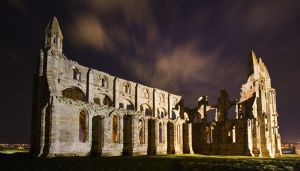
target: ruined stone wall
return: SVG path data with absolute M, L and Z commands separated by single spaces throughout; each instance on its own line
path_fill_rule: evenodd
M 106 73 L 88 68 L 66 58 L 62 53 L 58 53 L 50 49 L 45 51 L 46 57 L 42 59 L 43 63 L 44 72 L 40 73 L 39 79 L 36 84 L 41 89 L 38 94 L 37 101 L 44 99 L 45 103 L 37 107 L 37 113 L 34 133 L 38 133 L 32 141 L 36 144 L 36 155 L 43 156 L 72 155 L 128 155 L 155 154 L 167 154 L 167 146 L 169 137 L 167 125 L 169 121 L 177 125 L 174 132 L 178 138 L 169 142 L 173 144 L 174 149 L 171 153 L 183 153 L 183 126 L 184 120 L 180 118 L 179 109 L 175 109 L 175 105 L 180 101 L 181 96 L 171 94 L 165 91 L 145 86 L 137 83 L 112 76 Z M 46 91 L 50 92 L 48 96 L 43 95 Z M 114 122 L 114 116 L 118 119 L 117 123 Z M 87 117 L 83 122 L 81 117 Z
M 222 89 L 216 105 L 208 105 L 207 95 L 200 97 L 196 108 L 190 110 L 184 107 L 182 97 L 156 88 L 152 88 L 144 85 L 113 76 L 107 73 L 83 66 L 74 61 L 68 59 L 62 52 L 62 41 L 63 37 L 57 19 L 54 17 L 47 26 L 45 33 L 45 43 L 40 55 L 39 62 L 34 80 L 32 131 L 32 145 L 31 152 L 36 156 L 82 155 L 80 156 L 93 155 L 97 156 L 106 155 L 137 155 L 197 153 L 206 154 L 266 156 L 274 157 L 281 155 L 281 141 L 277 119 L 278 115 L 276 108 L 276 92 L 271 86 L 271 80 L 266 67 L 261 58 L 257 59 L 253 51 L 249 54 L 249 70 L 247 82 L 242 85 L 240 101 L 230 101 L 228 93 Z M 227 110 L 236 105 L 236 118 L 231 120 L 227 118 Z M 215 121 L 207 122 L 207 112 L 212 109 L 216 110 Z

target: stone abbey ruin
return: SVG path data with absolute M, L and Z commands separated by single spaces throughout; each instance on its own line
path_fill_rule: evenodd
M 31 151 L 35 156 L 51 157 L 56 156 L 83 156 L 94 155 L 98 156 L 115 155 L 140 155 L 171 154 L 193 154 L 191 153 L 222 155 L 239 155 L 272 157 L 281 156 L 281 141 L 277 119 L 278 115 L 276 109 L 276 92 L 271 86 L 271 80 L 266 67 L 261 58 L 258 59 L 252 50 L 249 55 L 248 81 L 242 85 L 240 100 L 230 101 L 228 93 L 221 89 L 217 104 L 208 104 L 208 97 L 203 95 L 199 98 L 197 107 L 190 109 L 184 106 L 183 97 L 159 89 L 153 88 L 130 81 L 93 69 L 83 66 L 67 58 L 62 52 L 63 36 L 56 18 L 54 17 L 45 29 L 45 38 L 44 45 L 41 50 L 34 82 Z M 235 119 L 227 119 L 229 108 L 235 108 Z M 214 121 L 208 121 L 208 111 L 215 111 Z

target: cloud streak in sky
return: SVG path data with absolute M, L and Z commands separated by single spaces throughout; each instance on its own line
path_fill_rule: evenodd
M 79 47 L 108 51 L 118 55 L 114 56 L 119 59 L 121 64 L 127 72 L 132 73 L 136 80 L 140 80 L 151 86 L 182 93 L 186 90 L 195 91 L 208 94 L 217 94 L 218 89 L 226 88 L 235 86 L 237 92 L 239 91 L 237 87 L 246 79 L 245 68 L 247 54 L 253 46 L 253 42 L 256 42 L 255 36 L 250 44 L 240 45 L 246 47 L 243 56 L 236 57 L 237 60 L 231 60 L 230 55 L 237 55 L 237 53 L 232 52 L 228 55 L 226 49 L 230 48 L 232 41 L 242 41 L 243 37 L 237 37 L 242 33 L 251 35 L 257 31 L 279 26 L 287 16 L 298 8 L 287 9 L 293 2 L 287 2 L 288 6 L 276 1 L 266 1 L 254 3 L 242 3 L 238 1 L 230 2 L 225 1 L 221 7 L 220 13 L 213 13 L 212 11 L 206 10 L 205 6 L 201 8 L 199 15 L 195 18 L 181 14 L 182 10 L 181 6 L 184 1 L 178 1 L 174 11 L 172 7 L 173 3 L 166 3 L 164 10 L 164 16 L 160 15 L 154 5 L 160 2 L 146 0 L 142 1 L 138 0 L 88 0 L 86 1 L 77 1 L 70 3 L 74 10 L 73 14 L 74 22 L 69 25 L 70 32 L 73 43 Z M 218 32 L 207 30 L 213 21 L 223 28 Z M 199 96 L 203 94 L 184 93 L 185 96 Z M 79 5 L 82 9 L 79 14 L 76 10 Z M 188 39 L 181 39 L 184 37 L 191 37 Z M 237 19 L 245 22 L 236 22 Z M 197 31 L 198 27 L 202 31 Z M 166 15 L 167 11 L 171 13 Z
M 69 27 L 72 40 L 72 43 L 78 46 L 87 48 L 98 49 L 106 49 L 110 47 L 111 43 L 107 33 L 105 29 L 97 18 L 96 16 L 90 15 L 83 15 L 81 16 L 77 16 L 73 25 Z

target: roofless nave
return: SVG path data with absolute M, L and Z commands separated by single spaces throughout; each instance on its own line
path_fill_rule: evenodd
M 224 90 L 220 90 L 220 96 L 216 105 L 209 105 L 206 96 L 200 96 L 197 108 L 191 109 L 184 107 L 182 97 L 159 89 L 153 88 L 107 74 L 81 65 L 74 61 L 68 59 L 63 53 L 63 35 L 55 16 L 46 27 L 44 45 L 41 51 L 34 82 L 32 136 L 32 145 L 31 152 L 36 156 L 43 156 L 47 157 L 77 155 L 81 156 L 96 155 L 135 155 L 158 154 L 173 154 L 192 153 L 234 155 L 265 156 L 275 157 L 281 155 L 281 139 L 278 130 L 275 90 L 271 86 L 271 80 L 266 67 L 261 58 L 257 59 L 253 51 L 249 55 L 248 81 L 242 85 L 240 101 L 230 101 L 228 93 Z M 236 107 L 236 119 L 227 119 L 227 113 L 230 107 Z M 215 121 L 207 122 L 207 114 L 209 110 L 216 110 Z

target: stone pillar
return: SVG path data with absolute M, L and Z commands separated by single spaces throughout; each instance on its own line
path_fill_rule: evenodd
M 184 123 L 182 124 L 183 130 L 182 128 L 183 134 L 183 153 L 186 154 L 192 154 L 194 153 L 192 147 L 192 124 L 190 123 Z
M 170 154 L 175 154 L 174 141 L 174 123 L 170 122 L 168 122 L 167 125 L 167 133 L 168 131 L 167 136 L 167 153 Z
M 123 137 L 124 142 L 123 151 L 123 155 L 128 156 L 132 156 L 133 154 L 133 148 L 135 144 L 134 144 L 135 142 L 134 141 L 136 137 L 135 138 L 135 133 L 136 127 L 134 122 L 135 122 L 132 115 L 124 115 L 123 119 L 124 127 L 123 131 L 120 132 L 124 132 L 123 133 L 124 139 Z
M 153 90 L 153 117 L 156 117 L 157 115 L 156 111 L 157 111 L 156 107 L 157 109 L 157 100 L 159 100 L 157 96 L 156 98 L 156 91 L 158 90 L 154 89 Z
M 140 88 L 140 84 L 136 84 L 136 88 L 135 99 L 136 104 L 135 102 L 136 107 L 135 105 L 135 107 L 136 111 L 140 111 L 140 104 L 141 106 L 140 99 L 140 93 L 141 95 Z
M 167 116 L 169 120 L 172 116 L 171 115 L 171 96 L 169 92 L 168 94 L 168 99 L 167 97 L 168 101 L 167 103 L 168 103 L 167 107 L 168 105 L 167 111 L 168 112 Z
M 120 126 L 119 124 L 120 128 L 119 129 L 120 139 L 120 144 L 124 144 L 124 130 L 123 132 L 124 128 L 124 116 L 119 116 L 120 121 L 119 122 Z
M 156 154 L 157 140 L 158 136 L 157 138 L 158 127 L 157 120 L 155 119 L 148 119 L 148 146 L 147 153 L 150 155 L 154 155 Z
M 51 96 L 50 98 L 48 107 L 46 109 L 44 119 L 44 147 L 41 152 L 43 157 L 52 157 L 54 154 L 54 149 L 52 143 L 54 139 L 53 138 L 54 134 L 53 133 L 54 131 L 52 130 L 53 126 L 54 122 L 55 124 L 55 118 L 53 121 L 52 116 L 53 115 L 52 111 L 54 107 L 53 106 L 53 97 Z
M 103 138 L 102 151 L 102 155 L 104 154 L 105 156 L 108 152 L 109 154 L 109 144 L 113 143 L 112 142 L 111 121 L 111 117 L 104 117 L 102 121 L 103 121 Z
M 168 131 L 167 126 L 167 122 L 165 121 L 161 122 L 163 123 L 163 138 L 162 151 L 161 152 L 165 154 L 167 154 L 167 133 Z
M 46 113 L 48 106 L 48 102 L 44 107 L 43 106 L 41 110 L 40 125 L 41 125 L 39 129 L 40 129 L 40 138 L 39 136 L 40 140 L 39 141 L 40 143 L 38 152 L 38 156 L 42 156 L 44 148 L 45 138 L 45 121 Z
M 91 138 L 92 140 L 91 155 L 96 156 L 101 156 L 102 152 L 104 133 L 103 121 L 104 117 L 98 116 L 94 116 L 92 119 L 92 136 Z
M 115 77 L 114 82 L 114 87 L 113 91 L 114 97 L 114 104 L 115 108 L 119 108 L 119 78 L 117 77 Z
M 91 69 L 89 69 L 87 73 L 87 80 L 86 84 L 87 84 L 86 92 L 87 102 L 93 102 L 94 97 L 93 88 L 93 84 L 94 80 L 93 75 L 93 70 Z
M 257 118 L 255 118 L 252 120 L 253 132 L 252 131 L 253 139 L 253 154 L 257 157 L 261 157 L 261 146 L 260 141 L 261 143 L 260 138 L 260 128 L 258 123 Z
M 245 134 L 244 138 L 245 138 L 244 142 L 245 146 L 244 155 L 247 155 L 254 156 L 253 151 L 253 139 L 252 126 L 253 128 L 252 123 L 252 119 L 247 119 L 245 123 L 244 122 L 245 128 Z

